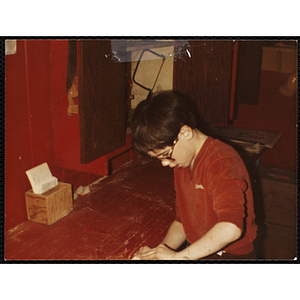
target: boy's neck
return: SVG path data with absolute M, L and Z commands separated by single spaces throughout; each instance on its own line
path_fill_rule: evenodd
M 194 138 L 195 152 L 194 157 L 190 165 L 190 169 L 192 170 L 194 165 L 194 163 L 203 145 L 208 137 L 208 136 L 204 134 L 200 131 L 198 129 L 194 129 Z

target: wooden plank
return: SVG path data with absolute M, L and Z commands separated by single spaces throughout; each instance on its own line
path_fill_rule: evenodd
M 86 164 L 91 162 L 102 156 L 119 148 L 125 145 L 126 122 L 125 118 L 126 110 L 126 97 L 127 93 L 126 72 L 126 67 L 125 63 L 117 63 L 113 61 L 110 40 L 80 40 L 79 57 L 80 62 L 78 71 L 79 81 L 79 105 L 80 135 L 81 163 Z
M 227 123 L 229 117 L 230 99 L 232 61 L 233 45 L 233 41 L 227 40 L 191 40 L 188 41 L 189 47 L 182 48 L 182 44 L 175 43 L 175 48 L 174 53 L 177 58 L 174 62 L 174 70 L 173 89 L 188 95 L 196 102 L 204 121 L 211 123 Z

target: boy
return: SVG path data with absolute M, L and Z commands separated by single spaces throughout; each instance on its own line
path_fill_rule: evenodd
M 191 260 L 204 258 L 211 259 L 240 259 L 253 258 L 253 241 L 256 236 L 257 228 L 254 222 L 253 196 L 247 171 L 242 160 L 235 150 L 228 145 L 204 134 L 198 123 L 199 119 L 194 104 L 185 96 L 175 92 L 169 91 L 151 95 L 136 107 L 131 123 L 133 144 L 138 152 L 149 155 L 160 160 L 163 166 L 174 168 L 174 181 L 176 193 L 176 216 L 161 244 L 155 248 L 143 247 L 135 255 L 135 259 L 148 260 L 156 259 L 163 260 Z M 188 246 L 180 251 L 175 251 L 187 240 Z

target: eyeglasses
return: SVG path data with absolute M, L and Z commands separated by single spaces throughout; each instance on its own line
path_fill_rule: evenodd
M 173 145 L 170 148 L 170 149 L 158 155 L 156 158 L 160 160 L 173 160 L 172 155 L 174 151 L 174 148 L 177 142 L 178 142 L 178 138 L 177 138 L 173 141 Z

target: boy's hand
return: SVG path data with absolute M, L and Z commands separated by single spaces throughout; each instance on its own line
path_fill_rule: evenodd
M 166 245 L 160 244 L 155 248 L 151 248 L 147 246 L 143 247 L 140 248 L 139 252 L 135 254 L 134 258 L 136 259 L 145 260 L 175 260 L 175 251 L 167 247 Z

